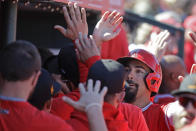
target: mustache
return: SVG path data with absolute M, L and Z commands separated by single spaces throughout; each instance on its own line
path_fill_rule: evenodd
M 132 80 L 126 80 L 125 84 L 128 88 L 130 84 L 134 84 L 137 88 L 139 85 Z

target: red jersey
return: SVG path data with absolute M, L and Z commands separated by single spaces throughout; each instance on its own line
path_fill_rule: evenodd
M 64 121 L 55 116 L 52 115 L 43 111 L 40 111 L 28 103 L 26 102 L 18 101 L 14 101 L 0 100 L 0 130 L 3 131 L 56 131 L 72 131 L 72 130 L 71 126 Z
M 146 122 L 142 113 L 141 109 L 131 104 L 126 103 L 122 103 L 119 105 L 119 109 L 123 114 L 125 118 L 128 122 L 129 128 L 133 130 L 134 131 L 149 131 L 148 127 L 147 126 Z
M 192 42 L 188 41 L 186 41 L 184 47 L 184 62 L 186 66 L 187 70 L 187 72 L 191 72 L 190 71 L 193 63 L 194 65 L 196 63 L 194 59 L 195 55 L 194 56 L 195 52 L 195 49 L 196 51 L 194 44 Z
M 147 107 L 142 108 L 143 114 L 146 120 L 146 122 L 148 126 L 150 131 L 174 131 L 174 129 L 172 125 L 167 116 L 167 105 L 153 104 L 151 101 L 151 103 L 146 106 Z
M 64 120 L 68 120 L 69 119 L 71 114 L 74 110 L 74 108 L 68 104 L 63 101 L 62 98 L 64 96 L 60 95 L 62 96 L 55 98 L 52 100 L 52 104 L 50 113 L 51 113 L 59 117 Z M 65 95 L 66 96 L 71 98 L 72 100 L 77 101 L 79 100 L 80 96 L 79 90 L 77 90 L 79 89 L 75 90 Z
M 166 104 L 176 101 L 176 98 L 169 94 L 159 94 L 155 95 L 153 103 L 158 104 Z
M 131 131 L 128 126 L 128 123 L 124 118 L 123 114 L 117 109 L 112 105 L 105 102 L 103 106 L 103 113 L 106 124 L 109 131 Z M 75 130 L 80 131 L 87 131 L 89 130 L 89 126 L 87 117 L 85 113 L 75 110 L 71 115 L 71 119 L 67 121 L 70 125 L 72 125 Z

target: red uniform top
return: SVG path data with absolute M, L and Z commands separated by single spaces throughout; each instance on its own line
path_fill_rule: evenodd
M 64 121 L 55 116 L 52 115 L 43 111 L 40 111 L 28 103 L 26 102 L 18 101 L 14 101 L 0 100 L 0 130 L 3 131 L 56 131 L 72 131 L 72 130 L 71 126 Z
M 148 126 L 150 131 L 174 131 L 174 129 L 171 123 L 167 117 L 167 105 L 163 105 L 150 103 L 146 107 L 142 108 L 143 114 L 146 120 L 146 122 Z
M 169 94 L 159 94 L 155 95 L 153 103 L 158 104 L 166 104 L 176 101 L 176 98 Z
M 124 118 L 123 114 L 117 109 L 113 106 L 112 105 L 105 102 L 103 106 L 103 111 L 104 117 L 107 127 L 109 131 L 128 131 L 132 130 L 130 128 L 129 130 L 128 123 Z M 80 131 L 88 131 L 89 129 L 88 119 L 87 118 L 85 113 L 75 110 L 71 115 L 71 119 L 67 121 L 70 125 L 72 125 L 75 130 Z
M 52 100 L 52 104 L 50 113 L 51 113 L 59 117 L 64 120 L 68 120 L 69 119 L 71 114 L 74 110 L 74 108 L 68 104 L 63 101 L 62 99 L 62 95 L 59 97 L 55 98 Z M 80 94 L 78 89 L 76 90 L 75 90 L 65 95 L 65 96 L 69 97 L 73 100 L 78 101 L 80 97 Z
M 184 62 L 186 66 L 187 70 L 187 72 L 190 72 L 192 65 L 192 64 L 196 63 L 194 59 L 195 54 L 194 56 L 195 52 L 195 48 L 193 43 L 189 41 L 186 41 L 185 45 L 184 46 Z
M 149 131 L 149 130 L 146 123 L 145 119 L 142 113 L 141 109 L 131 104 L 125 103 L 121 103 L 119 106 L 119 111 L 120 109 L 123 114 L 125 118 L 128 122 L 129 128 L 133 130 L 134 131 Z

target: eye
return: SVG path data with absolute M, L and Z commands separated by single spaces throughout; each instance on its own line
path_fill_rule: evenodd
M 138 69 L 137 68 L 136 73 L 139 73 L 144 74 L 146 72 L 142 71 L 144 70 Z
M 125 70 L 128 74 L 131 70 L 129 69 L 131 68 L 126 67 Z

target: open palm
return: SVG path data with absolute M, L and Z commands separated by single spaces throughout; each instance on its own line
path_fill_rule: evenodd
M 95 41 L 98 47 L 103 43 L 103 42 L 108 41 L 114 38 L 120 33 L 120 29 L 117 29 L 117 28 L 121 22 L 122 22 L 123 18 L 117 11 L 113 11 L 111 14 L 109 11 L 105 12 L 104 14 L 98 23 L 97 23 L 93 32 L 93 36 L 95 39 Z

